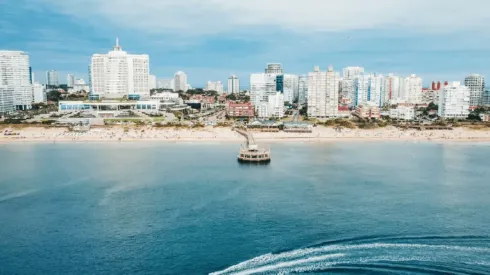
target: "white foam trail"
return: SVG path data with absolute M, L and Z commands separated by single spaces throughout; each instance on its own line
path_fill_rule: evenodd
M 35 189 L 29 189 L 31 190 L 27 190 L 20 192 L 5 195 L 1 197 L 0 198 L 0 202 L 6 201 L 9 200 L 26 196 L 37 192 L 39 190 Z
M 340 258 L 345 256 L 345 254 L 337 253 L 339 254 L 333 254 L 313 257 L 297 260 L 286 262 L 280 262 L 275 264 L 263 266 L 256 268 L 240 271 L 236 271 L 236 268 L 234 267 L 218 272 L 210 273 L 210 275 L 214 275 L 227 274 L 227 273 L 237 275 L 247 275 L 256 273 L 273 271 L 279 269 L 293 267 L 299 265 L 317 262 L 323 261 L 336 258 Z
M 479 252 L 490 253 L 490 248 L 476 247 L 469 247 L 445 245 L 415 244 L 403 244 L 375 243 L 370 244 L 348 245 L 331 245 L 315 248 L 307 248 L 276 254 L 269 253 L 243 262 L 216 273 L 210 273 L 215 275 L 224 274 L 232 272 L 249 272 L 250 269 L 254 272 L 263 272 L 265 271 L 255 271 L 264 267 L 275 266 L 284 264 L 295 263 L 294 265 L 301 261 L 311 259 L 326 257 L 328 258 L 331 255 L 345 255 L 343 254 L 334 254 L 319 256 L 317 254 L 328 253 L 343 253 L 355 250 L 359 250 L 363 252 L 374 249 L 427 249 L 460 251 L 473 252 Z M 233 274 L 252 274 L 250 273 L 230 273 Z

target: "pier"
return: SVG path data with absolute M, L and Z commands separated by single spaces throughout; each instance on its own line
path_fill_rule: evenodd
M 246 142 L 245 146 L 242 146 L 238 155 L 238 161 L 241 163 L 269 163 L 271 160 L 270 153 L 270 149 L 259 148 L 254 139 L 252 134 L 246 131 L 239 129 L 235 129 L 236 132 L 240 134 L 246 138 Z

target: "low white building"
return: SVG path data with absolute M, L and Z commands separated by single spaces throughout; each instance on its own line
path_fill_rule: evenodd
M 470 92 L 469 88 L 463 85 L 459 82 L 453 82 L 448 85 L 444 87 L 440 94 L 439 99 L 439 106 L 438 115 L 443 118 L 467 118 L 469 114 L 470 100 Z
M 260 102 L 257 106 L 257 114 L 259 118 L 263 118 L 264 119 L 272 117 L 275 118 L 280 118 L 284 117 L 284 96 L 283 94 L 278 92 L 274 95 L 272 95 L 268 96 L 268 101 L 266 102 Z
M 73 86 L 72 86 L 73 88 L 68 90 L 69 93 L 75 93 L 83 91 L 88 92 L 90 91 L 90 86 L 86 83 L 84 79 L 76 79 L 74 82 Z
M 414 107 L 403 106 L 399 106 L 395 109 L 391 109 L 389 113 L 389 116 L 394 119 L 410 120 L 414 120 L 415 118 L 415 112 Z
M 151 96 L 151 100 L 169 101 L 173 101 L 179 98 L 179 94 L 178 93 L 168 92 L 163 92 L 161 93 L 157 93 Z
M 37 82 L 36 82 L 32 84 L 33 88 L 33 96 L 34 100 L 33 103 L 46 103 L 47 101 L 47 96 L 45 86 Z

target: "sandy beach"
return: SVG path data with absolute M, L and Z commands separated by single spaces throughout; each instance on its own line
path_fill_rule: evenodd
M 191 142 L 244 142 L 244 138 L 229 128 L 217 128 L 209 127 L 198 129 L 179 129 L 143 127 L 126 130 L 122 127 L 109 127 L 93 128 L 89 131 L 84 133 L 70 131 L 66 128 L 53 128 L 31 127 L 12 130 L 19 135 L 6 136 L 2 134 L 0 138 L 0 144 L 11 143 L 50 142 L 133 142 L 147 141 Z M 474 130 L 466 128 L 456 128 L 452 130 L 436 130 L 432 131 L 402 130 L 393 127 L 389 127 L 370 130 L 352 129 L 345 129 L 339 132 L 331 128 L 323 127 L 315 127 L 312 133 L 287 133 L 283 132 L 273 133 L 254 133 L 255 142 L 312 142 L 355 141 L 395 140 L 406 141 L 425 141 L 490 142 L 490 130 Z

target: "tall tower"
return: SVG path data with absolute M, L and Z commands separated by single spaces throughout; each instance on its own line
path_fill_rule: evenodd
M 483 105 L 483 96 L 485 88 L 485 82 L 484 77 L 478 74 L 473 74 L 465 78 L 465 83 L 464 81 L 465 86 L 469 88 L 470 92 L 470 106 L 479 106 Z

